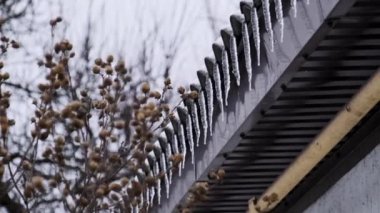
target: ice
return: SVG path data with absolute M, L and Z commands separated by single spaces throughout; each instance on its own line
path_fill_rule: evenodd
M 213 67 L 213 77 L 215 85 L 216 98 L 220 109 L 221 111 L 222 119 L 222 121 L 224 117 L 223 100 L 222 94 L 221 81 L 220 72 L 217 64 L 215 63 Z
M 260 66 L 260 42 L 261 44 L 260 35 L 259 21 L 258 17 L 257 10 L 254 6 L 252 9 L 251 18 L 251 20 L 253 35 L 256 51 L 257 59 L 257 65 Z
M 192 125 L 191 118 L 190 114 L 187 114 L 186 125 L 186 132 L 189 145 L 191 154 L 191 161 L 193 165 L 194 163 L 194 143 L 193 136 Z
M 166 193 L 166 197 L 169 198 L 170 189 L 170 185 L 169 181 L 167 168 L 166 163 L 167 163 L 166 161 L 166 157 L 164 153 L 162 153 L 161 156 L 160 160 L 162 171 L 163 173 L 164 171 L 164 184 Z
M 185 141 L 185 133 L 184 129 L 182 125 L 180 125 L 178 136 L 180 141 L 183 157 L 183 161 L 181 162 L 182 166 L 182 170 L 183 169 L 185 165 L 185 161 L 187 152 L 187 149 Z
M 212 129 L 213 113 L 213 109 L 214 105 L 213 100 L 213 91 L 211 79 L 208 77 L 206 84 L 206 88 L 207 104 L 209 124 L 209 127 L 210 135 L 212 135 Z
M 250 45 L 248 28 L 246 23 L 244 23 L 242 27 L 243 37 L 244 56 L 245 60 L 245 67 L 248 75 L 249 89 L 250 91 L 251 89 L 252 74 L 251 57 L 251 50 Z
M 240 86 L 240 75 L 238 59 L 237 46 L 236 39 L 234 35 L 232 34 L 230 38 L 230 43 L 229 41 L 230 48 L 231 60 L 232 68 L 232 72 L 235 77 L 237 85 Z
M 204 134 L 203 140 L 205 145 L 207 141 L 207 131 L 208 127 L 207 116 L 207 112 L 206 108 L 204 92 L 202 90 L 199 94 L 198 99 L 198 103 L 200 108 L 200 112 L 201 122 Z
M 152 207 L 154 203 L 155 192 L 154 187 L 150 187 L 150 203 Z
M 275 11 L 277 20 L 280 26 L 280 41 L 283 42 L 284 32 L 284 24 L 283 11 L 282 0 L 275 0 Z
M 274 38 L 272 25 L 271 20 L 270 8 L 270 4 L 269 0 L 262 0 L 263 10 L 265 25 L 266 31 L 268 32 L 271 45 L 271 50 L 273 53 L 274 49 Z
M 156 188 L 157 190 L 157 195 L 158 203 L 160 206 L 161 202 L 161 179 L 159 178 L 157 178 Z M 154 167 L 156 177 L 157 175 L 158 177 L 160 173 L 159 168 L 159 164 L 157 161 Z
M 172 168 L 172 163 L 169 159 L 172 154 L 172 150 L 171 152 L 172 149 L 170 144 L 168 142 L 168 150 L 167 159 L 166 159 L 169 165 L 169 184 L 173 183 L 172 182 L 172 171 L 171 166 Z
M 145 190 L 145 191 L 147 206 L 150 206 L 150 190 L 149 189 Z
M 173 135 L 173 137 L 174 143 L 173 141 L 174 147 L 173 146 L 175 154 L 179 154 L 180 153 L 178 145 L 178 140 L 176 136 L 177 135 Z M 182 161 L 179 165 L 179 166 L 178 170 L 179 168 L 178 174 L 179 172 L 179 176 L 181 176 L 182 172 Z
M 198 108 L 195 102 L 191 102 L 190 111 L 192 119 L 193 128 L 195 133 L 195 142 L 197 147 L 199 146 L 200 134 L 200 130 L 198 114 Z
M 292 2 L 290 2 L 292 10 L 293 10 L 294 16 L 296 19 L 297 15 L 297 0 L 289 0 Z
M 222 67 L 223 75 L 224 79 L 223 80 L 224 84 L 225 102 L 226 107 L 228 104 L 228 96 L 230 88 L 230 78 L 229 69 L 228 54 L 226 50 L 223 50 L 222 53 Z
M 142 208 L 144 204 L 144 196 L 142 192 L 140 195 L 141 203 L 138 205 Z M 122 197 L 120 200 L 121 201 L 123 201 Z

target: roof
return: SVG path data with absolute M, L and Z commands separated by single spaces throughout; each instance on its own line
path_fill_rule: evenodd
M 380 65 L 380 2 L 368 0 L 314 0 L 308 4 L 304 1 L 298 1 L 297 17 L 291 15 L 289 1 L 284 1 L 284 30 L 283 42 L 279 42 L 281 38 L 281 25 L 274 21 L 274 52 L 271 51 L 270 33 L 265 32 L 262 7 L 258 1 L 255 5 L 260 15 L 262 43 L 260 53 L 260 66 L 257 65 L 257 51 L 255 47 L 254 32 L 251 24 L 252 3 L 241 3 L 242 16 L 232 16 L 231 20 L 234 37 L 236 38 L 240 79 L 240 86 L 237 85 L 232 62 L 230 67 L 231 83 L 227 105 L 222 113 L 218 106 L 216 81 L 213 74 L 214 68 L 207 63 L 214 90 L 215 109 L 212 128 L 213 134 L 208 133 L 207 144 L 195 148 L 195 165 L 188 159 L 180 178 L 175 176 L 171 185 L 169 199 L 164 199 L 151 211 L 158 212 L 171 212 L 186 199 L 186 194 L 197 181 L 208 181 L 210 185 L 206 200 L 197 203 L 190 209 L 194 212 L 246 212 L 248 205 L 248 200 L 254 196 L 260 196 L 305 148 L 322 129 L 367 81 Z M 375 130 L 380 124 L 380 107 L 375 107 L 319 165 L 286 198 L 275 210 L 275 212 L 299 212 L 305 208 L 378 143 L 373 140 Z M 229 63 L 234 61 L 230 42 L 231 32 L 225 29 L 222 33 L 224 48 L 228 53 Z M 210 181 L 207 176 L 209 172 L 223 167 L 226 174 L 221 183 Z M 245 54 L 247 50 L 243 43 L 243 33 L 241 26 L 244 22 L 249 26 L 250 58 Z M 215 58 L 222 73 L 223 67 L 223 46 L 214 45 Z M 249 85 L 249 72 L 246 61 L 252 62 L 252 85 Z M 225 76 L 221 73 L 221 90 L 226 91 L 224 82 Z M 362 136 L 372 134 L 372 140 Z M 331 180 L 326 180 L 326 174 L 331 174 Z M 362 141 L 360 150 L 358 147 L 358 141 Z M 225 93 L 221 93 L 222 97 L 226 97 Z

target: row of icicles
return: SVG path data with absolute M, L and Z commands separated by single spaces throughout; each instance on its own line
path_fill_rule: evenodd
M 161 189 L 162 181 L 165 189 L 166 197 L 169 198 L 170 188 L 172 181 L 172 171 L 167 169 L 173 167 L 169 157 L 176 154 L 182 154 L 183 160 L 180 164 L 178 172 L 180 177 L 185 165 L 185 161 L 189 148 L 191 163 L 194 164 L 194 149 L 199 146 L 201 139 L 206 145 L 208 133 L 212 137 L 212 127 L 214 107 L 214 100 L 220 110 L 223 120 L 223 107 L 228 105 L 228 97 L 231 81 L 230 72 L 234 77 L 238 87 L 240 84 L 240 75 L 237 46 L 238 42 L 232 32 L 229 43 L 229 49 L 223 48 L 220 67 L 222 68 L 223 80 L 216 60 L 210 60 L 213 63 L 212 70 L 208 72 L 202 71 L 197 72 L 200 84 L 194 84 L 190 85 L 190 90 L 198 92 L 198 97 L 195 101 L 189 100 L 185 100 L 183 105 L 177 108 L 175 117 L 171 118 L 171 124 L 166 127 L 159 137 L 154 141 L 154 149 L 149 154 L 147 160 L 145 160 L 145 166 L 151 168 L 150 174 L 146 174 L 140 168 L 135 179 L 137 181 L 141 180 L 147 175 L 156 176 L 163 172 L 166 174 L 163 180 L 158 180 L 156 186 L 150 188 L 141 195 L 141 200 L 147 202 L 149 207 L 153 206 L 156 195 L 158 204 L 161 204 L 161 197 L 162 191 Z M 260 66 L 260 34 L 258 10 L 254 5 L 251 9 L 251 19 L 250 23 L 244 22 L 242 26 L 242 39 L 244 59 L 245 63 L 244 66 L 248 76 L 249 84 L 251 88 L 252 68 L 252 62 L 250 41 L 250 37 L 248 28 L 252 27 L 252 36 L 256 53 L 257 66 Z M 295 18 L 297 15 L 297 0 L 274 0 L 275 12 L 275 16 L 280 27 L 280 42 L 283 42 L 284 25 L 282 1 L 290 1 L 291 9 Z M 274 49 L 274 40 L 270 8 L 270 0 L 261 0 L 265 29 L 268 34 L 272 52 Z M 133 212 L 139 212 L 142 206 L 131 207 Z M 310 0 L 305 0 L 308 5 Z M 223 93 L 225 98 L 223 102 Z

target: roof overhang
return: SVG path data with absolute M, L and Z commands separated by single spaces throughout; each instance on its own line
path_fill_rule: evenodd
M 315 0 L 308 5 L 300 3 L 297 19 L 292 14 L 285 17 L 284 42 L 276 42 L 273 53 L 268 47 L 269 39 L 267 33 L 262 34 L 264 41 L 262 47 L 261 66 L 253 66 L 253 90 L 249 90 L 246 73 L 242 71 L 242 81 L 240 87 L 232 84 L 228 106 L 223 115 L 219 115 L 214 119 L 213 134 L 208 140 L 207 144 L 196 149 L 194 166 L 188 160 L 181 177 L 174 178 L 169 199 L 165 199 L 152 210 L 156 212 L 171 212 L 186 199 L 186 194 L 197 181 L 208 181 L 208 173 L 221 167 L 227 172 L 222 183 L 212 183 L 207 194 L 208 200 L 196 204 L 193 208 L 193 212 L 244 212 L 248 206 L 248 200 L 254 196 L 260 197 L 264 192 L 336 115 L 359 89 L 375 72 L 380 65 L 380 4 L 372 1 L 338 0 Z M 300 199 L 306 200 L 297 206 L 298 210 L 305 206 L 304 203 L 311 202 L 311 196 L 303 196 L 308 191 L 319 190 L 311 185 L 323 179 L 323 171 L 341 164 L 339 160 L 330 161 L 325 157 L 326 164 L 322 164 L 302 183 L 283 200 L 275 211 L 284 212 L 290 208 L 289 203 L 295 203 Z M 353 129 L 356 133 L 349 134 L 342 142 L 346 144 L 365 132 L 370 133 L 377 127 L 379 119 L 372 119 L 380 115 L 375 109 L 363 123 Z M 342 153 L 350 154 L 358 146 L 354 145 L 342 146 L 337 153 L 344 159 Z M 244 60 L 242 43 L 239 47 L 239 62 Z M 279 26 L 275 24 L 274 35 L 279 40 L 280 31 Z M 246 15 L 247 9 L 242 3 L 242 12 Z M 290 5 L 285 5 L 288 11 Z

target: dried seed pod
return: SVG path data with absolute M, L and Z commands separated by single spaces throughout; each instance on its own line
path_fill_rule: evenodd
M 165 86 L 167 86 L 171 85 L 171 80 L 172 79 L 168 78 L 167 79 L 166 78 L 164 82 Z
M 121 180 L 121 184 L 124 186 L 126 186 L 129 182 L 129 178 L 127 177 L 123 177 Z
M 152 176 L 148 176 L 145 180 L 145 184 L 146 183 L 148 187 L 154 187 L 156 184 L 156 178 Z
M 96 171 L 99 167 L 99 164 L 96 162 L 91 160 L 89 163 L 88 168 L 89 166 L 89 168 L 92 172 Z
M 95 58 L 95 64 L 99 66 L 101 66 L 103 62 L 101 58 L 97 58 L 96 60 Z
M 110 190 L 118 192 L 121 191 L 122 187 L 119 183 L 111 183 L 110 185 L 109 183 L 109 188 Z
M 25 160 L 22 162 L 22 168 L 25 170 L 31 170 L 32 169 L 32 165 L 29 161 Z
M 38 191 L 43 192 L 45 191 L 44 184 L 44 179 L 40 176 L 33 176 L 31 182 L 32 184 Z
M 33 185 L 29 182 L 28 181 L 25 185 L 24 190 L 24 195 L 26 198 L 30 198 L 32 197 L 34 193 L 34 189 L 35 189 Z
M 150 85 L 146 82 L 142 84 L 141 91 L 145 94 L 149 93 L 150 89 Z
M 54 179 L 50 179 L 49 182 L 49 186 L 52 188 L 56 188 L 58 185 L 57 181 Z
M 176 154 L 171 156 L 170 156 L 169 160 L 172 162 L 173 166 L 173 167 L 177 168 L 179 165 L 183 160 L 183 155 L 181 154 Z
M 104 187 L 99 187 L 95 192 L 95 196 L 98 198 L 103 197 L 105 195 L 105 191 Z
M 179 94 L 183 95 L 185 92 L 186 91 L 184 87 L 180 86 L 177 91 L 178 91 Z
M 84 207 L 88 205 L 89 203 L 88 199 L 83 196 L 81 198 L 80 196 L 79 203 L 80 205 Z
M 114 59 L 112 55 L 109 55 L 106 60 L 107 60 L 108 63 L 112 63 Z
M 114 125 L 116 129 L 124 129 L 125 125 L 125 122 L 122 120 L 118 120 L 114 122 Z

